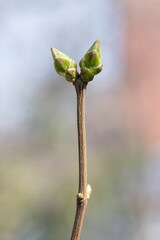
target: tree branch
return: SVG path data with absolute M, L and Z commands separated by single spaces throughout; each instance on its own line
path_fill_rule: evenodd
M 86 148 L 86 140 L 85 119 L 85 101 L 86 89 L 87 83 L 83 83 L 79 77 L 76 81 L 75 86 L 76 91 L 77 95 L 77 119 L 78 137 L 78 141 L 79 161 L 79 187 L 78 191 L 77 200 L 76 213 L 72 232 L 71 239 L 72 240 L 79 240 L 84 217 L 87 205 L 87 169 Z

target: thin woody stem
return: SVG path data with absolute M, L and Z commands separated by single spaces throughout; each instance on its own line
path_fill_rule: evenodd
M 85 213 L 87 205 L 87 169 L 86 148 L 86 140 L 85 119 L 85 101 L 86 89 L 87 83 L 83 83 L 79 77 L 76 81 L 75 85 L 77 96 L 77 119 L 78 137 L 78 141 L 79 161 L 79 186 L 78 193 L 81 193 L 83 197 L 79 199 L 77 196 L 77 200 L 76 213 L 74 223 L 71 238 L 71 240 L 79 240 L 82 226 Z

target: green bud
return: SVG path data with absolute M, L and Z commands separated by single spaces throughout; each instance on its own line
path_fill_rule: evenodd
M 76 62 L 65 54 L 54 48 L 51 48 L 52 53 L 54 61 L 54 65 L 56 70 L 58 74 L 64 77 L 65 77 L 66 80 L 74 83 L 77 77 L 77 66 Z
M 100 44 L 99 40 L 96 40 L 93 45 L 92 45 L 84 56 L 81 60 L 79 64 L 79 65 L 81 69 L 81 73 L 80 75 L 83 82 L 88 82 L 92 80 L 93 80 L 94 76 L 100 72 L 102 71 L 103 66 L 101 52 Z
M 84 67 L 82 67 L 81 70 L 81 74 L 80 75 L 83 82 L 87 82 L 93 80 L 94 76 L 94 75 L 88 68 Z

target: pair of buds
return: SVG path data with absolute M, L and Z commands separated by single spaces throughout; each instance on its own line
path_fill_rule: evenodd
M 92 191 L 90 184 L 87 184 L 87 190 L 86 188 L 87 192 L 87 195 L 86 193 L 87 199 L 88 200 L 89 200 L 91 195 Z M 82 193 L 78 193 L 77 195 L 77 199 L 80 201 L 82 201 L 84 199 L 84 195 Z
M 92 45 L 84 56 L 81 60 L 79 64 L 81 71 L 80 75 L 82 82 L 88 82 L 92 80 L 93 80 L 94 76 L 100 72 L 101 72 L 102 68 L 103 68 L 100 44 L 99 40 L 96 40 L 93 45 Z M 65 54 L 61 52 L 54 48 L 51 48 L 52 53 L 54 61 L 54 65 L 56 70 L 59 75 L 63 76 L 66 80 L 70 82 L 75 83 L 76 79 L 78 78 L 79 74 L 77 71 L 77 66 L 76 62 Z

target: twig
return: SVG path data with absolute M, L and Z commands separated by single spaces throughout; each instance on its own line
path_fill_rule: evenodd
M 85 103 L 86 87 L 88 82 L 92 81 L 95 75 L 102 71 L 103 66 L 101 53 L 100 44 L 99 40 L 96 40 L 84 56 L 79 63 L 81 70 L 80 75 L 77 71 L 77 65 L 75 61 L 65 54 L 54 48 L 51 48 L 52 53 L 54 60 L 54 65 L 56 70 L 58 74 L 64 77 L 68 81 L 74 83 L 77 94 L 77 117 L 78 139 L 79 163 L 79 187 L 77 197 L 77 203 L 76 214 L 72 231 L 71 240 L 79 240 L 83 221 L 87 205 L 87 202 L 91 195 L 91 186 L 88 184 L 87 186 L 87 170 L 86 147 L 86 142 L 85 119 Z
M 76 213 L 72 232 L 71 239 L 72 240 L 79 240 L 82 226 L 85 213 L 87 205 L 87 169 L 86 148 L 86 140 L 85 119 L 85 101 L 86 89 L 87 83 L 82 82 L 80 78 L 76 79 L 75 87 L 77 95 L 77 119 L 78 137 L 78 141 L 79 161 L 79 187 L 78 191 L 77 200 Z

